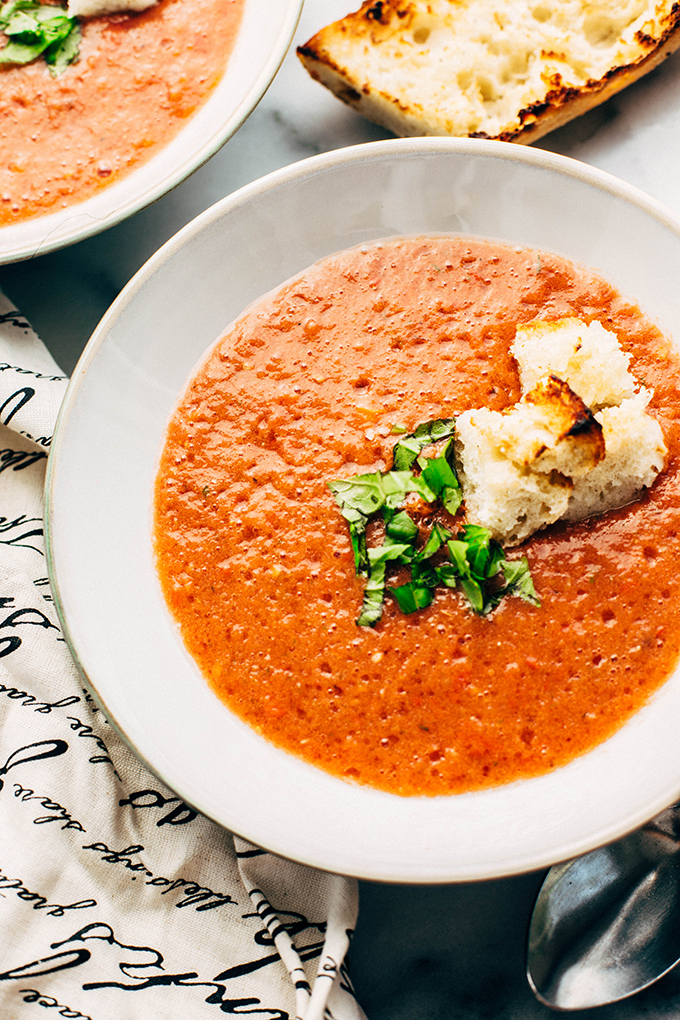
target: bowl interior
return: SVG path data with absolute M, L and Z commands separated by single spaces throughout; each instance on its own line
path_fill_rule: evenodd
M 181 642 L 161 596 L 151 553 L 151 504 L 154 479 L 167 420 L 194 364 L 246 305 L 323 256 L 364 241 L 401 234 L 456 232 L 551 250 L 597 270 L 669 332 L 680 337 L 680 227 L 651 200 L 611 177 L 550 153 L 475 140 L 421 139 L 373 143 L 306 160 L 253 184 L 211 208 L 176 236 L 141 270 L 102 321 L 77 368 L 63 408 L 51 456 L 48 484 L 48 553 L 57 602 L 72 651 L 111 719 L 142 759 L 185 800 L 224 826 L 275 852 L 326 869 L 383 881 L 430 882 L 491 878 L 549 865 L 623 835 L 678 797 L 680 770 L 675 720 L 680 716 L 680 671 L 675 674 L 643 710 L 606 743 L 551 775 L 460 796 L 401 798 L 338 780 L 271 746 L 230 713 L 207 686 Z
M 16 261 L 63 247 L 108 228 L 154 201 L 183 180 L 216 152 L 249 116 L 273 79 L 290 43 L 302 5 L 302 0 L 247 0 L 233 49 L 223 77 L 204 105 L 193 115 L 175 138 L 155 156 L 116 183 L 83 202 L 53 213 L 0 228 L 0 264 Z

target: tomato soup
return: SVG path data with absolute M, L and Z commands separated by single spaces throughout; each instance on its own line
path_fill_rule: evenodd
M 236 35 L 244 0 L 164 0 L 140 14 L 119 14 L 81 21 L 80 58 L 55 79 L 42 59 L 26 66 L 0 66 L 0 225 L 51 212 L 81 202 L 153 156 L 174 137 L 205 100 L 221 78 Z
M 276 745 L 335 775 L 401 795 L 458 793 L 540 774 L 563 765 L 607 738 L 631 716 L 672 672 L 680 656 L 680 524 L 678 360 L 667 338 L 631 303 L 590 272 L 553 255 L 453 236 L 393 239 L 331 256 L 249 309 L 221 338 L 192 378 L 170 422 L 156 487 L 155 536 L 158 568 L 164 594 L 188 649 L 220 698 L 253 728 Z M 507 597 L 488 617 L 476 616 L 460 591 L 438 589 L 431 607 L 405 616 L 389 598 L 375 628 L 356 626 L 365 582 L 356 576 L 347 527 L 326 484 L 331 480 L 391 467 L 396 427 L 410 430 L 430 419 L 454 417 L 469 408 L 505 409 L 521 396 L 517 368 L 509 350 L 518 323 L 573 315 L 616 332 L 636 378 L 654 392 L 648 411 L 660 422 L 669 452 L 667 469 L 639 502 L 581 523 L 552 525 L 523 544 L 542 606 Z

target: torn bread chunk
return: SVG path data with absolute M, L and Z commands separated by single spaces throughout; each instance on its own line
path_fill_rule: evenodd
M 555 471 L 572 478 L 585 474 L 605 458 L 605 447 L 601 425 L 589 409 L 564 381 L 552 375 L 537 383 L 510 412 L 500 415 L 498 423 L 498 435 L 502 450 L 518 467 L 548 474 Z
M 528 143 L 597 105 L 654 68 L 680 45 L 680 10 L 674 0 L 417 0 L 366 0 L 359 10 L 324 28 L 296 51 L 309 73 L 361 114 L 400 135 L 447 135 L 481 137 Z
M 482 408 L 465 412 L 457 418 L 455 445 L 458 474 L 464 497 L 468 521 L 489 528 L 493 537 L 507 546 L 519 544 L 536 531 L 557 520 L 566 512 L 574 482 L 557 472 L 533 471 L 522 459 L 527 456 L 531 457 L 530 443 L 519 443 L 514 447 L 515 437 L 512 423 L 508 424 L 513 412 L 503 413 Z
M 128 12 L 140 12 L 156 4 L 159 0 L 69 0 L 67 11 L 68 17 L 80 17 L 84 18 L 97 17 L 115 13 Z
M 625 505 L 639 497 L 643 489 L 652 485 L 665 466 L 667 453 L 662 431 L 658 421 L 646 413 L 647 393 L 641 393 L 622 402 L 619 407 L 606 408 L 597 413 L 596 417 L 602 426 L 606 453 L 603 461 L 586 474 L 576 479 L 564 519 L 575 521 Z
M 607 330 L 596 320 L 587 325 L 577 318 L 565 318 L 551 322 L 535 321 L 517 327 L 516 334 L 511 350 L 519 366 L 521 384 L 524 391 L 531 390 L 541 378 L 553 374 L 566 382 L 590 409 L 595 411 L 608 406 L 615 406 L 634 395 L 636 382 L 629 369 L 630 355 L 621 351 L 617 335 Z

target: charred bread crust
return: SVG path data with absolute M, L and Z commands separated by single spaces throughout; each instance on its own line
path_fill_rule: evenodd
M 573 477 L 590 470 L 605 459 L 605 446 L 602 427 L 591 411 L 563 380 L 552 374 L 541 381 L 528 393 L 524 395 L 522 402 L 532 406 L 543 413 L 545 424 L 551 429 L 554 447 L 565 446 L 568 450 L 569 469 L 566 473 Z M 544 447 L 536 452 L 534 464 L 539 470 L 554 469 L 565 471 L 564 465 L 553 461 L 550 448 Z
M 452 129 L 445 120 L 416 102 L 407 103 L 368 81 L 361 81 L 335 59 L 334 37 L 338 36 L 376 45 L 389 39 L 397 25 L 407 30 L 418 15 L 416 5 L 408 0 L 366 0 L 360 9 L 320 31 L 297 50 L 298 56 L 312 77 L 334 92 L 336 96 L 368 119 L 402 136 L 464 134 Z M 582 86 L 566 85 L 559 73 L 552 75 L 544 97 L 517 111 L 517 127 L 494 134 L 481 130 L 463 132 L 466 136 L 529 144 L 602 103 L 658 66 L 680 46 L 680 2 L 675 2 L 664 20 L 666 26 L 658 39 L 639 31 L 635 38 L 641 52 L 638 58 L 626 64 L 612 67 L 599 79 L 589 79 Z

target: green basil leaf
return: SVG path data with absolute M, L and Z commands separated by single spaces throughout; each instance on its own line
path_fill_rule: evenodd
M 406 496 L 413 476 L 410 471 L 399 472 L 391 471 L 384 474 L 373 472 L 354 476 L 348 479 L 338 479 L 327 483 L 344 515 L 345 507 L 357 510 L 365 516 L 369 517 L 380 511 L 384 505 L 394 509 Z
M 470 566 L 467 559 L 467 555 L 468 547 L 464 541 L 456 540 L 451 540 L 447 542 L 447 547 L 451 561 L 456 570 L 459 577 L 470 577 Z
M 404 542 L 412 544 L 419 535 L 419 529 L 417 525 L 405 511 L 401 511 L 390 518 L 386 523 L 386 533 L 392 540 Z
M 45 53 L 45 58 L 52 76 L 56 77 L 62 73 L 68 65 L 74 62 L 78 57 L 81 38 L 81 32 L 79 26 L 75 25 L 65 37 L 57 42 L 52 44 Z
M 16 10 L 3 26 L 3 30 L 6 35 L 11 36 L 24 34 L 41 35 L 41 29 L 35 15 L 21 10 Z
M 421 451 L 427 446 L 451 437 L 455 432 L 455 418 L 449 419 L 438 419 L 426 422 L 420 425 L 410 434 L 399 440 L 394 448 L 393 457 L 393 468 L 397 470 L 405 470 L 412 467 Z
M 418 555 L 418 560 L 425 560 L 431 558 L 441 547 L 444 543 L 453 538 L 452 533 L 446 528 L 438 522 L 435 522 L 424 548 Z
M 454 564 L 444 562 L 435 568 L 436 575 L 441 583 L 450 588 L 456 588 L 459 580 L 460 575 Z
M 408 554 L 411 550 L 411 545 L 402 543 L 389 543 L 385 542 L 383 545 L 372 548 L 368 550 L 369 563 L 372 571 L 376 565 L 394 561 L 399 561 L 402 557 L 404 553 Z
M 69 18 L 64 9 L 55 5 L 34 3 L 23 0 L 11 0 L 0 8 L 0 28 L 10 39 L 0 53 L 0 64 L 28 64 L 43 54 L 53 76 L 57 76 L 78 57 L 81 35 L 77 18 Z
M 409 614 L 428 607 L 432 602 L 434 598 L 434 594 L 429 587 L 421 586 L 413 582 L 408 583 L 388 590 L 396 601 L 399 608 L 404 614 Z
M 456 475 L 449 464 L 445 456 L 427 459 L 422 469 L 422 475 L 427 483 L 438 497 L 445 487 L 458 488 L 458 480 Z
M 475 612 L 481 615 L 485 613 L 485 601 L 484 594 L 480 585 L 473 577 L 461 577 L 460 584 L 471 606 Z
M 46 47 L 43 42 L 35 43 L 23 43 L 10 40 L 0 52 L 0 64 L 11 64 L 22 65 L 27 64 L 35 60 L 42 54 Z
M 412 581 L 416 582 L 419 586 L 436 587 L 439 582 L 439 577 L 436 570 L 429 561 L 421 561 L 415 558 L 411 562 L 411 569 Z
M 513 594 L 534 605 L 540 606 L 541 602 L 536 592 L 530 572 L 528 561 L 525 556 L 518 560 L 508 561 L 503 559 L 501 566 L 505 577 L 508 594 Z
M 446 486 L 442 491 L 440 498 L 446 510 L 451 516 L 455 516 L 463 501 L 463 496 L 460 487 L 450 487 Z
M 383 610 L 385 587 L 385 562 L 375 564 L 371 571 L 365 589 L 361 613 L 356 622 L 357 626 L 374 626 L 381 618 Z

